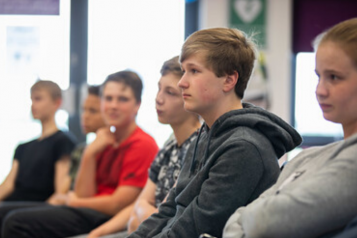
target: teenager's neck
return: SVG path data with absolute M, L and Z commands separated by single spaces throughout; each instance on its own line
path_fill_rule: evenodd
M 42 139 L 47 137 L 53 134 L 58 131 L 58 128 L 55 122 L 55 120 L 56 119 L 52 118 L 48 120 L 45 120 L 41 121 L 42 127 L 42 131 L 41 135 L 39 139 Z
M 189 121 L 186 121 L 186 122 L 179 125 L 171 125 L 174 134 L 177 142 L 178 146 L 181 146 L 196 130 L 200 128 L 201 124 L 200 123 L 197 119 L 197 117 L 195 118 L 189 119 Z
M 124 127 L 120 128 L 116 128 L 116 130 L 114 134 L 118 145 L 119 145 L 129 137 L 136 128 L 137 126 L 135 120 L 128 125 Z
M 347 125 L 344 124 L 342 125 L 344 134 L 344 139 L 346 139 L 356 134 L 357 132 L 357 122 L 352 122 L 354 123 L 351 123 Z
M 243 107 L 241 100 L 235 94 L 228 97 L 226 97 L 222 100 L 216 103 L 216 106 L 210 110 L 210 111 L 205 114 L 201 115 L 208 127 L 211 128 L 215 121 L 221 116 L 230 111 L 235 110 L 242 109 Z

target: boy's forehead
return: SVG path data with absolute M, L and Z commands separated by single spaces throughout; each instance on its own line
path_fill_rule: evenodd
M 100 106 L 100 97 L 96 95 L 90 94 L 89 93 L 85 99 L 82 104 L 85 106 L 98 107 Z
M 44 88 L 37 88 L 31 91 L 31 96 L 36 95 L 45 95 L 43 94 L 50 96 L 50 92 Z
M 92 103 L 99 103 L 100 101 L 100 97 L 98 95 L 92 94 L 88 94 L 86 98 L 85 97 L 85 101 L 88 101 Z
M 167 73 L 167 74 L 161 77 L 160 78 L 158 84 L 159 85 L 163 84 L 164 85 L 173 85 L 178 87 L 177 84 L 178 82 L 181 78 L 181 76 L 179 76 L 173 73 Z
M 201 64 L 205 65 L 206 63 L 206 57 L 205 59 L 206 55 L 204 53 L 200 52 L 197 53 L 193 54 L 192 54 L 186 58 L 186 59 L 181 62 L 181 65 L 186 64 Z
M 108 93 L 115 91 L 122 93 L 132 93 L 130 94 L 134 95 L 134 92 L 132 88 L 128 85 L 123 82 L 121 82 L 109 81 L 105 86 L 103 90 L 103 94 Z

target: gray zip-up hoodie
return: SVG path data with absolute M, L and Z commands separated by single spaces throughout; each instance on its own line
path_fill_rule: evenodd
M 291 126 L 275 115 L 245 102 L 243 109 L 231 111 L 223 115 L 213 124 L 211 130 L 204 124 L 197 139 L 197 143 L 193 142 L 187 152 L 185 161 L 175 187 L 170 192 L 166 202 L 159 207 L 159 213 L 154 214 L 140 225 L 137 231 L 130 235 L 129 238 L 140 237 L 166 237 L 197 238 L 202 233 L 208 233 L 217 237 L 221 237 L 223 228 L 228 218 L 238 207 L 246 205 L 255 199 L 265 190 L 275 183 L 279 175 L 278 158 L 301 143 L 301 137 Z

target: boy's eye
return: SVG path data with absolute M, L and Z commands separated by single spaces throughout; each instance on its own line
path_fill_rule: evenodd
M 119 97 L 119 101 L 124 102 L 126 102 L 130 100 L 126 97 Z
M 191 72 L 194 74 L 198 72 L 196 69 L 191 69 Z
M 167 90 L 166 93 L 170 95 L 175 95 L 175 93 L 173 91 L 169 90 Z
M 90 108 L 89 111 L 91 114 L 96 114 L 97 112 L 97 110 L 92 108 Z
M 339 77 L 333 74 L 331 74 L 330 77 L 332 80 L 336 80 L 340 78 Z
M 336 74 L 331 73 L 331 74 L 326 75 L 327 79 L 331 81 L 332 82 L 337 82 L 342 79 L 341 78 L 341 77 L 336 75 Z
M 37 97 L 33 97 L 32 100 L 35 101 L 40 101 L 42 98 L 39 96 L 35 96 Z

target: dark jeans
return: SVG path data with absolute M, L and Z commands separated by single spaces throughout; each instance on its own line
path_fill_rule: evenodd
M 111 218 L 111 216 L 86 208 L 75 208 L 64 206 L 53 206 L 42 203 L 5 202 L 0 204 L 0 223 L 2 223 L 0 238 L 36 238 L 57 238 L 55 237 L 61 238 L 88 233 Z
M 3 222 L 7 215 L 15 210 L 20 208 L 23 209 L 32 208 L 40 206 L 47 206 L 49 205 L 43 202 L 0 202 L 0 238 L 2 237 L 2 228 Z

